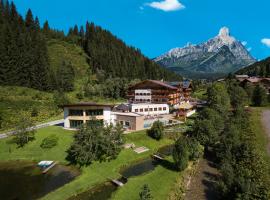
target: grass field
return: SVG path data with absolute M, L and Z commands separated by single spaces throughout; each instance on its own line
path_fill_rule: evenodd
M 117 200 L 125 200 L 129 199 L 134 200 L 139 198 L 139 194 L 143 185 L 146 184 L 148 185 L 151 191 L 151 195 L 153 196 L 155 200 L 165 200 L 167 199 L 170 192 L 173 188 L 176 182 L 177 177 L 180 176 L 180 172 L 175 171 L 167 168 L 161 165 L 159 165 L 155 170 L 147 174 L 136 177 L 130 178 L 125 186 L 117 190 L 112 199 Z
M 148 157 L 158 149 L 161 147 L 172 143 L 173 141 L 169 139 L 163 139 L 159 141 L 154 140 L 145 135 L 145 131 L 134 133 L 125 136 L 126 138 L 126 142 L 133 142 L 137 146 L 143 146 L 147 147 L 151 150 L 142 154 L 137 154 L 130 149 L 122 151 L 116 160 L 101 163 L 97 162 L 94 163 L 90 166 L 81 168 L 82 174 L 73 181 L 60 188 L 44 197 L 43 199 L 50 200 L 64 200 L 73 195 L 87 190 L 98 184 L 105 182 L 109 178 L 114 178 L 119 177 L 119 171 L 122 167 L 127 166 L 135 162 Z M 56 160 L 66 164 L 65 158 L 66 156 L 66 151 L 73 139 L 73 132 L 64 130 L 60 127 L 48 127 L 37 131 L 36 140 L 28 144 L 23 149 L 17 149 L 15 145 L 11 143 L 12 139 L 11 138 L 0 140 L 0 161 L 16 160 L 20 159 L 37 161 L 44 160 Z M 169 192 L 174 183 L 177 176 L 177 172 L 169 170 L 160 166 L 153 171 L 153 172 L 139 177 L 130 179 L 124 190 L 119 190 L 115 199 L 125 199 L 125 194 L 131 193 L 135 197 L 139 189 L 137 186 L 141 185 L 143 183 L 149 183 L 154 195 L 155 199 L 164 199 Z M 56 134 L 60 138 L 57 146 L 49 150 L 45 150 L 40 147 L 42 139 L 52 134 Z M 158 190 L 159 183 L 162 183 L 163 187 Z

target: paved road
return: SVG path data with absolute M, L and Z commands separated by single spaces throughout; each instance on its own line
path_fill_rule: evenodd
M 263 112 L 262 117 L 262 122 L 264 126 L 265 130 L 266 135 L 267 133 L 268 139 L 268 145 L 267 149 L 269 156 L 270 154 L 270 110 L 267 110 Z
M 45 123 L 37 125 L 33 127 L 29 127 L 28 129 L 30 130 L 34 129 L 38 129 L 46 127 L 51 126 L 62 124 L 64 123 L 64 122 L 63 118 L 62 120 L 58 120 L 52 121 Z M 11 131 L 1 134 L 0 135 L 0 139 L 3 139 L 15 134 L 16 134 L 16 131 Z

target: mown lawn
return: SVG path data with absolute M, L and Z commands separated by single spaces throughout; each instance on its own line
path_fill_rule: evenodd
M 123 167 L 149 156 L 161 147 L 172 143 L 173 141 L 168 139 L 164 139 L 159 141 L 156 141 L 146 136 L 145 131 L 134 133 L 125 136 L 127 142 L 133 142 L 137 146 L 146 146 L 151 150 L 141 154 L 137 154 L 131 150 L 123 150 L 120 154 L 117 159 L 110 162 L 102 162 L 104 163 L 95 162 L 90 166 L 81 168 L 81 175 L 71 182 L 42 198 L 48 200 L 64 200 L 75 194 L 88 190 L 96 185 L 107 181 L 107 178 L 114 178 L 119 177 L 119 170 Z M 21 149 L 16 149 L 16 145 L 11 143 L 11 139 L 0 140 L 0 161 L 15 160 L 21 159 L 38 161 L 43 160 L 56 160 L 65 163 L 66 151 L 72 141 L 73 132 L 64 130 L 60 127 L 47 127 L 49 128 L 39 129 L 36 135 L 36 140 L 27 145 Z M 164 197 L 168 193 L 170 186 L 174 181 L 177 173 L 160 167 L 159 166 L 156 170 L 149 174 L 139 177 L 142 182 L 151 180 L 150 185 L 155 190 L 154 194 L 159 195 Z M 57 146 L 50 150 L 43 150 L 40 146 L 42 139 L 50 135 L 51 134 L 57 134 L 60 139 L 58 146 Z M 163 184 L 167 183 L 167 185 L 159 190 L 157 189 L 158 185 L 154 186 L 154 179 L 159 180 L 157 179 L 162 179 Z M 131 179 L 130 183 L 141 185 L 136 180 Z M 133 187 L 127 185 L 127 189 L 130 187 L 135 197 L 135 192 Z
M 151 191 L 151 194 L 155 200 L 165 200 L 167 199 L 169 194 L 173 188 L 176 182 L 177 177 L 180 176 L 180 172 L 175 171 L 171 169 L 166 168 L 165 166 L 159 165 L 155 170 L 147 174 L 136 177 L 130 178 L 125 186 L 118 189 L 114 195 L 112 199 L 116 200 L 139 199 L 139 194 L 143 185 L 146 184 L 148 185 Z

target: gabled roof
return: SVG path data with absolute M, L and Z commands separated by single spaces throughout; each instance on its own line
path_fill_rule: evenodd
M 141 82 L 140 82 L 130 87 L 130 89 L 138 87 L 141 85 L 148 84 L 146 83 L 154 84 L 159 86 L 164 87 L 171 90 L 178 90 L 178 88 L 168 84 L 166 82 L 155 80 L 146 80 Z M 149 89 L 151 89 L 150 87 Z

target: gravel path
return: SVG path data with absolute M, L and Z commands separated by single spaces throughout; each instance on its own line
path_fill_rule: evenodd
M 263 112 L 262 117 L 262 122 L 264 126 L 266 134 L 268 135 L 268 146 L 267 150 L 269 155 L 270 155 L 270 110 L 267 110 Z
M 198 167 L 195 174 L 191 177 L 191 181 L 188 189 L 186 193 L 185 200 L 214 200 L 218 199 L 218 195 L 215 190 L 214 185 L 215 179 L 218 173 L 217 169 L 213 166 L 213 161 L 212 163 L 209 159 L 210 156 L 206 156 L 209 158 L 205 158 L 201 160 L 200 161 Z

